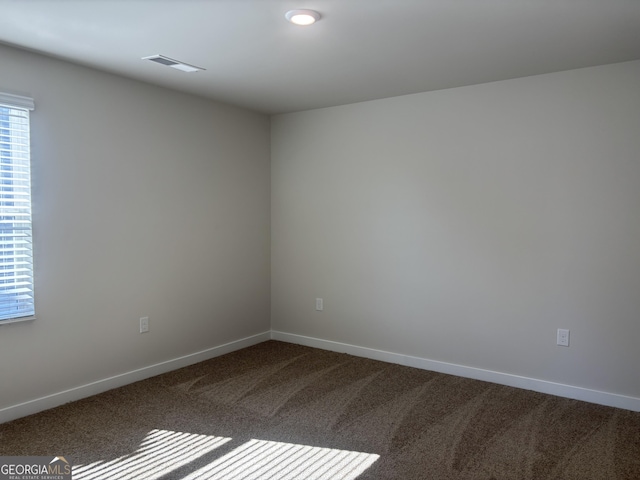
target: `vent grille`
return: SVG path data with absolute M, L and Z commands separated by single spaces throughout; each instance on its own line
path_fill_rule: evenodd
M 141 59 L 147 60 L 163 65 L 168 66 L 189 73 L 206 70 L 204 68 L 184 63 L 159 54 L 157 55 L 148 56 Z

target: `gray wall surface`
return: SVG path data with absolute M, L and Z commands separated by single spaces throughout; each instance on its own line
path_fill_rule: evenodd
M 37 321 L 0 326 L 0 408 L 9 406 L 175 358 L 269 330 L 270 234 L 269 117 L 22 51 L 0 46 L 0 91 L 34 97 L 36 108 L 32 115 L 32 163 L 36 309 Z M 150 333 L 139 334 L 139 317 L 150 317 Z
M 262 115 L 0 45 L 0 91 L 34 97 L 32 136 L 35 274 L 37 321 L 0 326 L 0 410 L 272 330 L 639 398 L 640 331 L 640 62 L 624 63 L 276 116 Z M 571 329 L 571 347 L 555 346 L 556 328 Z M 149 315 L 152 331 L 138 334 L 138 319 Z M 324 298 L 324 312 L 315 312 L 315 297 Z
M 276 116 L 272 118 L 272 322 L 273 330 L 640 398 L 640 181 L 640 62 L 630 62 Z M 556 329 L 571 329 L 571 347 L 556 347 Z M 315 297 L 324 298 L 324 312 L 315 312 Z

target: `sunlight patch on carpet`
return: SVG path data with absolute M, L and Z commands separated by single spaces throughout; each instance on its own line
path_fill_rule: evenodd
M 354 480 L 378 459 L 380 455 L 334 449 L 316 447 L 287 443 L 252 439 L 226 455 L 185 477 L 184 480 L 230 480 L 234 479 L 255 480 L 268 478 L 270 480 L 328 479 L 335 480 Z
M 230 438 L 219 437 L 161 430 L 152 430 L 147 435 L 138 448 L 133 454 L 122 456 L 112 460 L 95 462 L 85 465 L 74 465 L 72 473 L 74 480 L 105 480 L 109 479 L 136 480 L 142 479 L 149 480 L 157 479 L 179 468 L 216 449 L 231 440 Z
M 151 430 L 134 453 L 109 460 L 103 460 L 84 465 L 73 465 L 73 480 L 110 480 L 114 479 L 131 480 L 157 480 L 185 467 L 179 478 L 185 480 L 257 480 L 267 478 L 271 480 L 327 479 L 336 480 L 354 480 L 378 459 L 378 455 L 359 452 L 253 439 L 203 466 L 196 464 L 198 459 L 232 440 L 231 438 L 158 430 Z M 188 466 L 192 462 L 200 468 L 190 471 Z

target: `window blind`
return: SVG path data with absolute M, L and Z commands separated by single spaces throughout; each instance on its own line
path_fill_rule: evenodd
M 33 254 L 32 243 L 30 148 L 30 135 L 29 110 L 33 109 L 33 101 L 28 98 L 0 93 L 0 322 L 21 319 L 34 316 Z

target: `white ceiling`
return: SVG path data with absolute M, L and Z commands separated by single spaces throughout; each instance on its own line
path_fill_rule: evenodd
M 122 75 L 267 113 L 296 111 L 610 63 L 640 59 L 640 0 L 153 0 L 0 0 L 0 42 L 17 46 Z M 297 27 L 284 20 L 286 10 L 305 7 L 321 12 L 322 19 L 311 27 Z M 204 72 L 189 74 L 140 59 L 156 53 L 206 68 Z

